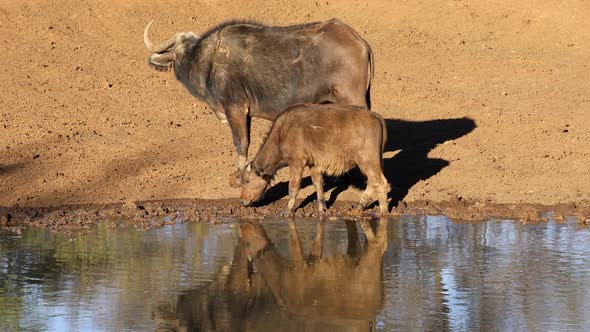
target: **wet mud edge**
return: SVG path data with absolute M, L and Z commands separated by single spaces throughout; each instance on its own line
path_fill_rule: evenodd
M 121 203 L 53 206 L 49 207 L 0 207 L 0 232 L 20 233 L 22 227 L 30 226 L 48 228 L 54 231 L 65 232 L 87 230 L 99 222 L 106 222 L 107 227 L 115 228 L 122 227 L 133 227 L 139 229 L 148 229 L 181 222 L 200 222 L 221 223 L 230 222 L 230 218 L 247 219 L 259 219 L 277 216 L 284 210 L 286 202 L 281 200 L 263 206 L 253 207 L 244 207 L 235 199 L 219 199 L 215 200 L 197 199 L 178 199 L 174 200 L 145 201 Z M 458 198 L 452 201 L 437 202 L 425 201 L 401 202 L 390 211 L 392 216 L 412 214 L 444 215 L 454 221 L 467 222 L 484 221 L 491 218 L 512 220 L 523 223 L 542 222 L 552 219 L 558 222 L 568 219 L 573 219 L 581 224 L 590 224 L 590 202 L 567 203 L 555 205 L 523 204 L 502 204 Z M 358 219 L 374 217 L 377 212 L 376 206 L 360 214 L 355 208 L 355 202 L 342 201 L 331 206 L 327 215 L 329 219 Z M 312 202 L 300 207 L 295 214 L 299 217 L 317 217 L 316 205 Z

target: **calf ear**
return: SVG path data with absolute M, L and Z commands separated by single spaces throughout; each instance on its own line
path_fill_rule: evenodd
M 245 171 L 250 172 L 252 171 L 251 162 L 248 162 L 245 168 Z
M 239 188 L 242 186 L 243 182 L 243 176 L 242 172 L 238 171 L 234 172 L 235 173 L 230 174 L 230 178 L 229 181 L 230 187 L 235 188 Z

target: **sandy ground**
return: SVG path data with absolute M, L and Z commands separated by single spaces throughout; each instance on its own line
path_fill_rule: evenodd
M 390 138 L 385 155 L 386 174 L 392 185 L 392 198 L 405 206 L 419 201 L 434 204 L 457 201 L 479 204 L 526 204 L 588 206 L 590 199 L 590 83 L 590 1 L 394 1 L 386 0 L 364 1 L 148 1 L 132 0 L 110 1 L 0 1 L 0 37 L 3 51 L 0 89 L 0 207 L 43 207 L 70 204 L 105 203 L 177 199 L 226 199 L 238 197 L 239 191 L 228 186 L 228 175 L 233 171 L 236 155 L 227 125 L 219 122 L 206 106 L 192 97 L 170 73 L 155 72 L 145 64 L 148 53 L 142 42 L 143 27 L 153 18 L 152 39 L 161 41 L 180 31 L 202 32 L 212 25 L 231 18 L 247 18 L 278 26 L 337 17 L 359 31 L 372 44 L 376 59 L 376 73 L 372 93 L 374 110 L 387 118 Z M 269 123 L 255 118 L 253 136 L 255 152 Z M 357 200 L 358 190 L 352 188 L 338 194 L 338 201 Z M 281 182 L 275 191 L 278 198 L 286 195 L 286 186 Z M 309 185 L 300 197 L 305 198 L 313 189 Z M 283 170 L 277 181 L 287 179 Z

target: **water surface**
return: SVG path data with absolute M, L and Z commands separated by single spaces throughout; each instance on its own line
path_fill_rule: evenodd
M 526 225 L 509 221 L 490 220 L 484 223 L 459 223 L 432 216 L 408 216 L 389 220 L 383 219 L 365 223 L 339 221 L 322 223 L 312 219 L 301 219 L 292 224 L 284 220 L 216 225 L 185 223 L 144 231 L 100 227 L 85 235 L 54 234 L 42 229 L 26 229 L 21 236 L 0 234 L 0 330 L 119 330 L 194 330 L 303 331 L 479 330 L 494 331 L 523 330 L 590 330 L 590 230 L 574 223 L 561 224 L 553 222 Z

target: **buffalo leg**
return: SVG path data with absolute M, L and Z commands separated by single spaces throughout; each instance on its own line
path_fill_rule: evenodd
M 318 208 L 318 212 L 321 216 L 326 209 L 325 201 L 325 197 L 323 185 L 323 176 L 320 168 L 316 167 L 311 167 L 310 170 L 312 181 L 315 187 L 316 191 L 317 200 Z
M 229 107 L 226 111 L 228 122 L 232 133 L 232 137 L 238 153 L 237 164 L 237 171 L 235 175 L 230 178 L 230 185 L 233 187 L 239 187 L 242 185 L 241 178 L 243 172 L 247 164 L 248 159 L 248 151 L 250 140 L 249 141 L 251 121 L 247 108 L 243 107 Z
M 332 87 L 335 95 L 335 103 L 343 105 L 353 105 L 357 106 L 366 107 L 370 109 L 366 95 L 365 85 L 361 84 L 354 88 L 347 86 L 340 86 Z M 358 81 L 366 81 L 365 79 L 361 79 Z
M 289 198 L 287 207 L 287 211 L 285 211 L 285 215 L 292 215 L 295 209 L 295 203 L 299 190 L 304 167 L 299 165 L 294 164 L 290 166 L 289 196 Z

